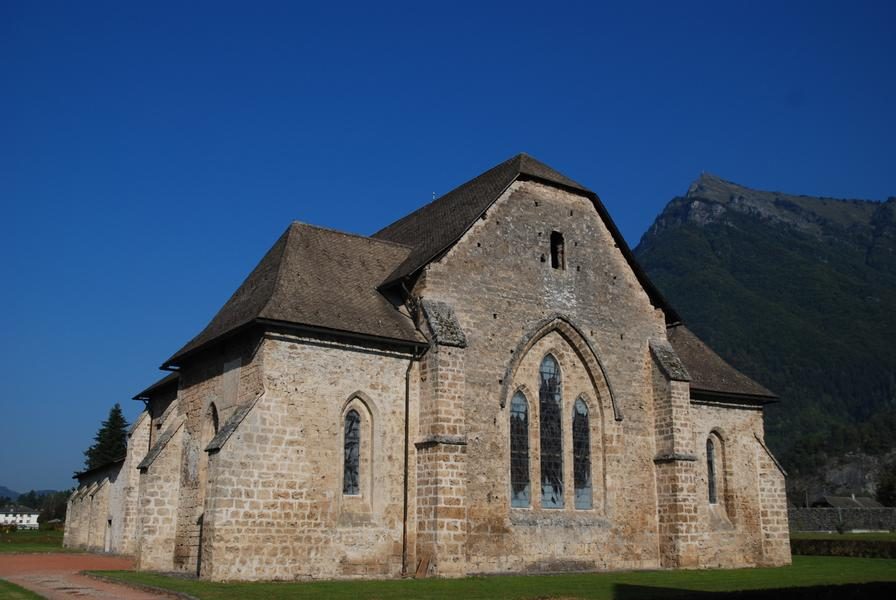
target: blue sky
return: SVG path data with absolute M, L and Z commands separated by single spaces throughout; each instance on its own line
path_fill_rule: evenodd
M 0 306 L 0 484 L 18 490 L 68 487 L 100 422 L 118 401 L 132 420 L 143 405 L 129 398 L 160 375 L 157 366 L 202 328 L 292 219 L 367 234 L 516 153 L 526 151 L 598 192 L 632 247 L 671 197 L 683 193 L 702 169 L 753 187 L 816 195 L 880 199 L 896 194 L 896 32 L 896 4 L 889 2 L 810 2 L 502 3 L 329 3 L 313 6 L 295 2 L 0 2 L 0 200 L 4 214 Z

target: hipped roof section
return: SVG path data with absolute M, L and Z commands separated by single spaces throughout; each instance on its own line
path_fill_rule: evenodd
M 237 290 L 201 332 L 163 364 L 163 369 L 175 366 L 202 347 L 255 323 L 297 325 L 336 332 L 345 332 L 417 346 L 428 343 L 408 316 L 402 313 L 377 290 L 378 286 L 396 266 L 406 259 L 411 249 L 398 244 L 294 222 L 286 230 Z
M 410 254 L 382 281 L 384 288 L 414 275 L 429 263 L 437 259 L 460 239 L 464 234 L 500 197 L 511 184 L 518 180 L 535 180 L 553 184 L 588 197 L 591 201 L 635 275 L 655 306 L 663 309 L 667 322 L 671 324 L 680 321 L 679 316 L 655 287 L 635 259 L 629 247 L 597 195 L 585 187 L 525 153 L 521 153 L 463 184 L 439 198 L 377 232 L 372 237 L 402 244 L 411 248 Z
M 734 368 L 717 354 L 684 325 L 680 324 L 667 328 L 667 336 L 672 346 L 685 366 L 691 377 L 690 388 L 692 392 L 702 392 L 711 396 L 715 395 L 763 403 L 774 401 L 778 398 L 774 393 Z
M 595 193 L 528 155 L 518 154 L 369 237 L 359 236 L 295 222 L 286 230 L 237 290 L 202 331 L 163 364 L 161 368 L 173 368 L 199 350 L 247 328 L 253 324 L 299 326 L 417 346 L 428 343 L 408 316 L 400 312 L 381 292 L 415 275 L 429 263 L 440 258 L 501 196 L 515 180 L 535 180 L 558 186 L 589 198 L 654 306 L 662 309 L 670 325 L 681 320 L 636 262 L 626 242 Z

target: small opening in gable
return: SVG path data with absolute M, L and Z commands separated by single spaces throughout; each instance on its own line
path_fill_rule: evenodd
M 555 269 L 565 269 L 564 242 L 562 233 L 553 230 L 550 237 L 551 253 L 551 267 Z

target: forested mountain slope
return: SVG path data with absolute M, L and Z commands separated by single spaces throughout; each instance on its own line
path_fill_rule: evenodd
M 731 363 L 781 396 L 781 402 L 768 408 L 766 424 L 769 443 L 795 478 L 806 477 L 830 464 L 832 458 L 851 452 L 882 454 L 896 445 L 896 197 L 883 202 L 818 198 L 757 191 L 703 174 L 683 196 L 673 199 L 642 238 L 634 253 L 669 302 L 680 312 L 687 325 Z

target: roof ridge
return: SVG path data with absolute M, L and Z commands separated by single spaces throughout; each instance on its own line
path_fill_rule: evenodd
M 378 243 L 383 243 L 392 245 L 407 249 L 412 247 L 402 243 L 384 239 L 377 238 L 370 236 L 318 225 L 308 223 L 296 220 L 293 220 L 290 225 L 298 225 L 314 229 L 342 235 L 349 237 L 363 239 L 363 240 Z
M 386 230 L 391 228 L 399 223 L 403 222 L 420 213 L 440 201 L 444 198 L 466 187 L 471 185 L 475 182 L 483 180 L 488 175 L 518 160 L 516 171 L 519 171 L 519 159 L 522 154 L 517 154 L 488 169 L 484 172 L 471 179 L 465 181 L 455 186 L 443 194 L 438 196 L 420 207 L 381 228 L 381 229 L 374 233 L 372 237 L 377 237 Z

